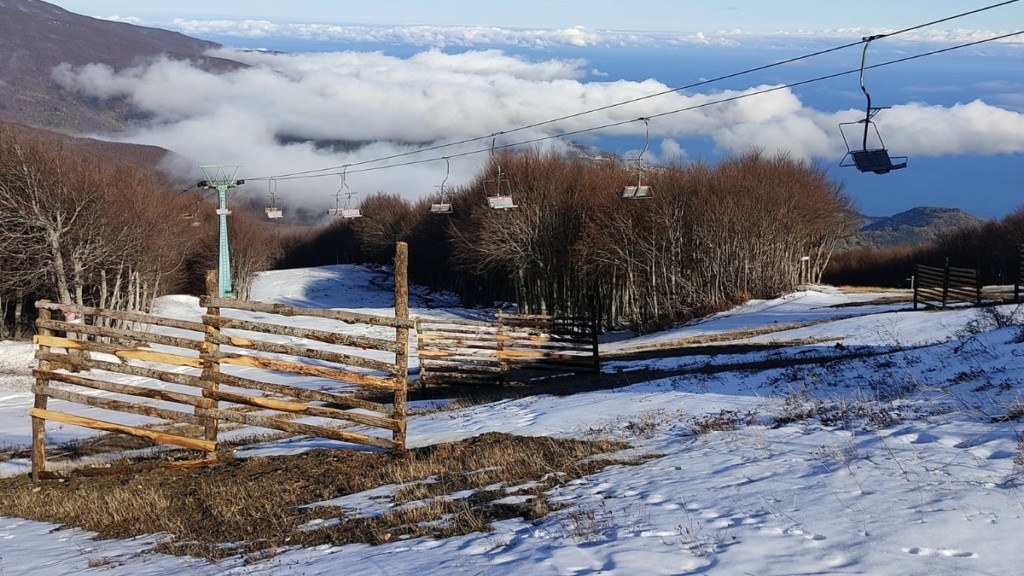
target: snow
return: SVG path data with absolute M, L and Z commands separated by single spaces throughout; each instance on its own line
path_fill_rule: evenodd
M 857 574 L 908 575 L 1017 574 L 1024 556 L 1016 538 L 1024 529 L 1024 471 L 1015 461 L 1019 423 L 1001 418 L 1023 397 L 1024 351 L 1018 326 L 1001 326 L 1017 307 L 914 312 L 907 304 L 874 304 L 881 294 L 855 294 L 817 285 L 775 300 L 755 301 L 675 330 L 602 344 L 603 352 L 620 355 L 603 366 L 607 372 L 657 371 L 629 386 L 568 396 L 538 395 L 443 411 L 421 411 L 409 419 L 409 444 L 418 446 L 466 438 L 492 431 L 565 437 L 622 439 L 650 459 L 637 466 L 614 466 L 554 489 L 549 498 L 563 507 L 536 523 L 513 519 L 497 523 L 493 531 L 442 540 L 416 539 L 375 546 L 357 545 L 291 549 L 263 561 L 230 558 L 218 562 L 148 553 L 161 534 L 129 540 L 96 540 L 86 531 L 0 516 L 0 575 L 94 572 L 113 574 L 488 574 Z M 388 270 L 350 266 L 262 273 L 253 290 L 254 300 L 382 314 L 393 313 Z M 0 341 L 0 445 L 28 445 L 32 345 Z M 412 290 L 413 316 L 485 318 L 490 311 L 459 309 L 450 296 Z M 638 361 L 626 355 L 629 351 L 707 335 L 717 337 L 715 345 L 787 344 L 742 350 L 691 348 Z M 300 437 L 241 450 L 240 456 L 290 453 L 333 443 Z M 390 486 L 320 504 L 373 513 Z M 174 295 L 158 300 L 157 312 L 191 320 L 200 316 L 197 299 Z M 74 427 L 48 426 L 48 436 L 58 441 L 90 434 Z M 0 462 L 1 476 L 27 473 L 27 461 Z M 731 417 L 750 422 L 712 432 L 701 427 Z M 813 409 L 821 419 L 788 418 Z M 514 488 L 506 490 L 510 502 L 519 497 Z

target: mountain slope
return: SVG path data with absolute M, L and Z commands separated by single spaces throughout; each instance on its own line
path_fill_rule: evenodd
M 46 143 L 47 146 L 61 147 L 66 150 L 82 155 L 102 165 L 109 166 L 127 165 L 151 174 L 155 178 L 164 178 L 165 174 L 158 169 L 172 153 L 166 149 L 154 146 L 112 142 L 82 137 L 77 137 L 45 129 L 32 127 L 0 120 L 0 134 L 8 132 L 19 138 L 29 138 Z M 182 182 L 172 182 L 173 185 L 178 185 Z
M 928 244 L 937 239 L 940 234 L 953 230 L 982 226 L 986 222 L 958 208 L 930 207 L 917 207 L 889 217 L 875 218 L 863 217 L 865 223 L 858 233 L 848 243 L 849 247 L 862 246 L 886 247 L 891 246 L 916 246 Z
M 80 97 L 61 88 L 52 78 L 53 67 L 65 62 L 77 66 L 93 63 L 104 63 L 116 69 L 123 69 L 160 55 L 176 59 L 191 59 L 213 69 L 238 67 L 238 63 L 204 56 L 204 52 L 218 44 L 191 38 L 174 32 L 97 19 L 72 13 L 54 5 L 38 0 L 0 0 L 0 118 L 24 124 L 72 132 L 119 131 L 133 114 L 126 102 L 98 102 Z

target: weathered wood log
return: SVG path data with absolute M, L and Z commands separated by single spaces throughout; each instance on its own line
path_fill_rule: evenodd
M 283 412 L 326 418 L 347 420 L 358 424 L 395 431 L 399 424 L 392 419 L 325 407 L 310 405 L 298 402 L 236 393 L 223 390 L 210 391 L 210 397 L 228 402 Z
M 392 440 L 357 433 L 343 431 L 328 427 L 319 426 L 253 414 L 220 409 L 199 409 L 202 415 L 250 426 L 280 430 L 291 433 L 331 439 L 358 444 L 372 446 L 390 450 L 398 447 Z
M 498 332 L 496 326 L 492 324 L 478 325 L 453 325 L 421 322 L 417 329 L 417 334 L 431 334 L 435 333 L 448 334 L 456 336 L 463 336 L 496 335 Z
M 392 438 L 397 450 L 404 451 L 407 438 L 407 410 L 409 347 L 409 329 L 415 327 L 415 322 L 409 319 L 408 272 L 408 245 L 404 242 L 397 242 L 394 264 L 394 296 L 396 320 L 403 322 L 396 330 L 396 343 L 398 347 L 395 360 L 397 368 L 392 416 L 397 425 L 393 432 Z
M 76 305 L 71 306 L 45 301 L 36 302 L 37 309 L 56 310 L 62 311 L 71 310 L 84 315 L 92 315 L 129 322 L 136 322 L 150 326 L 159 326 L 175 328 L 197 332 L 203 332 L 203 326 L 201 322 L 183 320 L 135 312 L 130 312 Z
M 395 341 L 369 337 L 358 336 L 322 330 L 288 326 L 216 316 L 206 315 L 203 321 L 219 329 L 234 329 L 267 334 L 282 335 L 308 339 L 331 344 L 347 346 L 363 349 L 372 349 L 396 353 L 400 352 Z
M 506 350 L 498 352 L 497 357 L 500 359 L 515 359 L 519 358 L 534 359 L 550 359 L 567 360 L 575 358 L 567 354 L 553 353 L 546 351 L 514 350 Z
M 325 378 L 364 387 L 385 390 L 395 390 L 397 378 L 375 376 L 344 370 L 256 356 L 249 356 L 223 353 L 219 353 L 214 356 L 220 364 L 257 368 L 313 377 Z
M 355 323 L 394 328 L 401 327 L 412 328 L 416 325 L 412 320 L 395 318 L 327 309 L 298 308 L 280 304 L 272 304 L 232 299 L 201 297 L 200 306 L 268 313 L 291 317 L 300 316 L 323 318 L 341 321 L 350 324 Z
M 103 466 L 92 466 L 63 471 L 50 472 L 44 478 L 49 479 L 65 479 L 76 476 L 85 477 L 102 477 L 134 474 L 159 469 L 191 470 L 196 468 L 213 466 L 219 464 L 219 459 L 208 459 L 173 461 L 143 462 L 125 465 Z
M 201 381 L 199 377 L 181 373 L 164 371 L 158 369 L 115 362 L 108 362 L 101 359 L 89 359 L 41 351 L 36 352 L 36 359 L 61 366 L 69 366 L 80 370 L 93 369 L 149 378 L 166 382 L 201 388 Z
M 106 398 L 81 394 L 67 390 L 54 388 L 50 386 L 43 386 L 35 385 L 31 388 L 34 393 L 46 395 L 51 398 L 73 403 L 86 405 L 113 411 L 128 413 L 182 423 L 198 425 L 202 425 L 202 420 L 189 413 Z
M 394 364 L 379 360 L 337 352 L 315 349 L 288 344 L 283 344 L 254 340 L 248 340 L 220 334 L 209 340 L 221 345 L 226 345 L 263 352 L 288 355 L 371 369 L 389 373 L 394 373 L 398 370 Z
M 70 350 L 82 350 L 86 351 L 111 354 L 124 360 L 136 360 L 199 368 L 203 365 L 198 357 L 189 357 L 181 355 L 142 349 L 126 348 L 122 346 L 50 336 L 37 335 L 32 338 L 34 343 L 50 347 L 63 348 Z
M 502 365 L 495 361 L 488 363 L 470 363 L 462 361 L 431 361 L 424 364 L 429 371 L 443 370 L 452 371 L 466 371 L 481 372 L 498 373 L 502 371 Z
M 119 394 L 139 397 L 192 406 L 202 405 L 202 397 L 174 391 L 112 382 L 70 374 L 49 371 L 35 370 L 33 372 L 37 379 L 58 381 L 82 387 Z
M 32 464 L 31 473 L 33 482 L 38 482 L 45 471 L 46 458 L 45 441 L 45 421 L 37 417 L 31 417 L 32 445 Z M 38 320 L 47 322 L 51 317 L 51 311 L 44 306 L 50 304 L 46 299 L 36 303 L 40 307 L 38 313 Z M 48 396 L 35 394 L 33 409 L 44 411 L 48 409 Z M 42 370 L 51 370 L 51 363 L 45 359 L 39 359 L 38 368 Z M 37 355 L 50 355 L 50 349 L 45 345 L 40 345 L 37 351 Z M 38 335 L 45 337 L 53 336 L 48 329 L 40 328 Z M 36 377 L 35 385 L 47 385 L 46 380 Z
M 220 365 L 217 359 L 219 351 L 219 346 L 216 341 L 221 332 L 218 327 L 210 323 L 207 319 L 220 317 L 220 310 L 217 306 L 207 306 L 207 313 L 202 317 L 203 321 L 204 342 L 200 352 L 203 369 L 201 378 L 202 392 L 204 399 L 201 406 L 197 406 L 194 411 L 197 416 L 205 418 L 204 429 L 204 438 L 210 441 L 217 441 L 219 433 L 219 419 L 201 414 L 201 410 L 217 409 L 219 406 L 217 400 L 211 397 L 212 392 L 218 390 L 221 374 Z M 208 270 L 206 276 L 207 297 L 211 298 L 219 293 L 220 287 L 216 270 Z M 211 458 L 217 456 L 210 453 Z
M 430 326 L 468 326 L 481 328 L 494 329 L 495 327 L 494 323 L 476 320 L 460 319 L 439 319 L 418 317 L 415 321 L 417 325 L 415 329 L 419 330 L 419 325 Z
M 201 339 L 193 339 L 163 335 L 150 332 L 126 330 L 94 325 L 75 324 L 61 321 L 50 320 L 44 321 L 37 321 L 37 327 L 44 327 L 52 330 L 71 331 L 81 334 L 109 337 L 127 341 L 133 341 L 164 345 L 198 351 L 202 343 Z M 197 337 L 202 336 L 198 332 Z
M 284 395 L 303 401 L 319 401 L 346 407 L 368 410 L 383 414 L 391 412 L 391 406 L 357 398 L 349 394 L 336 394 L 328 392 L 285 385 L 268 383 L 232 375 L 220 374 L 218 378 L 220 383 L 239 388 L 257 390 Z
M 29 410 L 30 416 L 48 421 L 59 422 L 109 432 L 115 432 L 148 439 L 161 444 L 168 444 L 190 449 L 211 452 L 216 451 L 216 443 L 205 440 L 183 437 L 152 430 L 135 427 L 47 410 L 33 408 Z

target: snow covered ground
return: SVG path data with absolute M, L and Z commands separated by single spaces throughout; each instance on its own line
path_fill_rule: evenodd
M 936 312 L 912 311 L 904 304 L 870 304 L 879 294 L 847 294 L 828 287 L 817 287 L 770 301 L 756 301 L 677 330 L 604 344 L 604 352 L 620 352 L 695 337 L 777 326 L 781 330 L 737 339 L 730 343 L 791 343 L 752 352 L 707 355 L 694 348 L 683 354 L 605 362 L 604 371 L 654 370 L 663 375 L 621 388 L 561 397 L 542 395 L 413 416 L 408 424 L 410 445 L 420 446 L 489 432 L 627 440 L 635 452 L 660 455 L 638 466 L 614 466 L 554 490 L 550 499 L 567 505 L 537 523 L 515 520 L 499 522 L 493 531 L 443 540 L 415 539 L 373 547 L 363 545 L 292 549 L 259 563 L 232 558 L 218 562 L 146 553 L 157 537 L 115 541 L 94 540 L 89 532 L 0 516 L 0 576 L 97 572 L 107 574 L 553 574 L 751 574 L 1005 575 L 1022 573 L 1024 550 L 1017 542 L 1024 528 L 1024 451 L 1016 441 L 1021 422 L 1005 416 L 1024 414 L 1024 349 L 1020 328 L 1007 324 L 1016 306 Z M 264 273 L 254 287 L 254 299 L 387 314 L 392 290 L 383 271 L 350 266 Z M 4 341 L 0 346 L 0 445 L 28 445 L 32 346 Z M 458 309 L 449 298 L 413 290 L 412 315 L 480 317 L 487 311 Z M 195 299 L 171 296 L 160 301 L 160 313 L 186 317 L 199 315 Z M 255 453 L 291 451 L 324 443 L 313 441 L 268 446 Z M 27 461 L 0 462 L 0 476 L 26 473 Z M 83 429 L 55 426 L 47 430 L 57 440 L 89 433 Z

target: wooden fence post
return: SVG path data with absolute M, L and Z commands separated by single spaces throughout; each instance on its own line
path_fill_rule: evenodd
M 1024 243 L 1017 246 L 1018 251 L 1017 256 L 1016 278 L 1014 288 L 1014 302 L 1020 302 L 1021 285 L 1024 280 Z
M 392 416 L 397 422 L 396 428 L 393 432 L 393 439 L 401 451 L 405 451 L 407 438 L 407 424 L 406 420 L 407 410 L 408 383 L 409 345 L 409 329 L 403 325 L 396 327 L 396 339 L 400 351 L 396 354 L 395 363 L 398 371 L 396 375 L 397 382 L 395 391 Z M 394 267 L 395 313 L 396 320 L 407 321 L 409 317 L 408 272 L 408 245 L 404 242 L 397 242 Z
M 210 321 L 210 317 L 220 318 L 220 308 L 208 306 L 206 312 L 203 316 L 204 332 L 204 341 L 201 347 L 200 357 L 202 361 L 203 367 L 201 378 L 203 388 L 202 393 L 204 398 L 201 406 L 197 406 L 194 412 L 204 420 L 204 439 L 216 443 L 218 435 L 219 422 L 216 416 L 201 416 L 204 409 L 216 409 L 219 405 L 213 394 L 219 387 L 220 366 L 218 338 L 220 334 L 219 324 Z M 206 275 L 206 283 L 207 299 L 211 299 L 217 296 L 218 292 L 217 271 L 209 270 Z M 216 459 L 216 451 L 207 453 L 210 459 Z
M 950 281 L 949 259 L 946 258 L 943 277 L 942 296 L 942 308 L 945 309 L 947 305 Z
M 507 383 L 506 377 L 510 365 L 503 356 L 505 339 L 504 338 L 505 333 L 504 329 L 505 325 L 506 317 L 502 310 L 498 309 L 495 316 L 496 324 L 496 348 L 495 355 L 497 362 L 499 377 L 499 384 L 503 386 Z
M 600 286 L 595 286 L 592 292 L 591 326 L 592 336 L 592 347 L 594 370 L 594 374 L 600 374 L 599 340 L 599 334 L 601 326 L 600 319 L 601 310 L 600 303 Z
M 920 281 L 914 283 L 912 280 L 913 300 L 913 309 L 917 311 L 919 299 L 918 293 L 920 286 Z M 916 272 L 915 276 L 919 275 L 920 273 L 919 269 L 914 271 Z M 920 267 L 918 264 L 918 268 Z
M 32 415 L 31 422 L 32 439 L 31 472 L 33 482 L 38 482 L 46 466 L 45 420 Z M 39 410 L 47 410 L 48 404 L 48 396 L 36 393 L 34 397 L 34 409 Z M 38 320 L 47 321 L 51 319 L 51 311 L 44 308 L 38 308 Z M 37 368 L 41 371 L 48 371 L 52 369 L 49 361 L 40 361 Z M 41 327 L 37 332 L 42 336 L 52 336 L 52 331 Z M 37 377 L 36 385 L 41 388 L 47 386 L 47 380 Z M 44 353 L 50 353 L 50 346 L 40 345 L 38 351 Z M 49 300 L 42 300 L 41 304 L 49 304 Z

